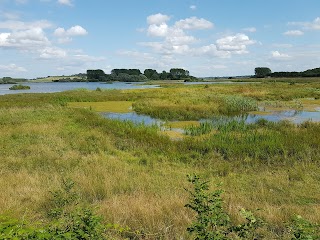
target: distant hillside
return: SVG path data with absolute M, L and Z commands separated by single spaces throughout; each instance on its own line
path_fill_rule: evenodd
M 11 84 L 20 83 L 26 81 L 27 81 L 27 79 L 19 78 L 3 77 L 4 78 L 0 78 L 0 84 Z
M 34 79 L 32 79 L 29 81 L 36 82 L 80 82 L 87 81 L 86 74 L 74 74 L 76 75 L 64 76 L 54 76 L 42 77 Z

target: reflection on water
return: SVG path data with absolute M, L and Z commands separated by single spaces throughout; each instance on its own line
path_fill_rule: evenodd
M 246 118 L 246 122 L 249 123 L 253 123 L 260 119 L 264 119 L 269 121 L 276 122 L 283 120 L 287 120 L 296 124 L 301 123 L 307 121 L 320 122 L 320 113 L 319 111 L 315 112 L 301 111 L 292 110 L 288 110 L 286 111 L 276 111 L 264 114 L 264 115 L 253 114 L 249 114 Z
M 99 82 L 48 82 L 46 83 L 22 83 L 22 85 L 26 85 L 32 88 L 29 90 L 9 90 L 9 88 L 16 84 L 0 84 L 0 95 L 10 94 L 25 93 L 48 93 L 59 92 L 77 89 L 84 89 L 95 90 L 99 87 L 101 89 L 139 89 L 154 88 L 158 88 L 160 85 L 140 85 L 144 83 L 136 83 L 115 82 L 111 84 L 107 84 Z
M 307 121 L 320 122 L 320 111 L 314 112 L 302 111 L 290 110 L 282 111 L 266 112 L 262 115 L 256 114 L 247 114 L 239 116 L 231 116 L 233 117 L 225 116 L 220 116 L 210 119 L 204 119 L 200 122 L 204 122 L 208 121 L 214 123 L 221 123 L 221 121 L 226 122 L 235 120 L 239 121 L 243 121 L 246 123 L 254 123 L 260 119 L 264 119 L 268 121 L 276 122 L 280 121 L 285 120 L 298 124 Z M 115 119 L 131 121 L 137 124 L 156 125 L 164 129 L 165 122 L 151 117 L 146 115 L 141 115 L 134 112 L 129 113 L 100 113 L 105 117 Z M 181 132 L 181 129 L 176 129 L 174 128 L 170 130 L 175 130 Z
M 134 112 L 129 112 L 131 113 L 101 113 L 101 115 L 107 118 L 120 120 L 125 121 L 131 121 L 136 124 L 144 124 L 149 126 L 156 125 L 160 127 L 160 126 L 164 124 L 164 121 L 158 120 L 146 115 L 138 114 Z

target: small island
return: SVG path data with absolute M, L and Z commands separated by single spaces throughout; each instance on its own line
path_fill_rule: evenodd
M 30 86 L 27 86 L 19 84 L 17 85 L 13 85 L 13 86 L 8 89 L 10 90 L 29 90 L 30 88 Z

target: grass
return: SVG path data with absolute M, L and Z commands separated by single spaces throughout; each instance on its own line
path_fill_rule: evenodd
M 132 112 L 132 102 L 128 101 L 109 101 L 107 102 L 70 102 L 69 101 L 68 106 L 76 108 L 86 108 L 91 109 L 98 112 L 106 112 L 123 113 Z
M 190 238 L 186 230 L 195 215 L 184 207 L 188 200 L 186 175 L 193 172 L 215 183 L 222 182 L 224 206 L 228 213 L 235 222 L 241 222 L 238 212 L 242 207 L 251 210 L 260 209 L 256 214 L 266 222 L 264 233 L 266 239 L 292 239 L 287 228 L 285 222 L 289 222 L 292 216 L 298 214 L 315 223 L 320 223 L 320 193 L 319 140 L 320 124 L 308 122 L 298 125 L 291 124 L 287 122 L 273 123 L 263 121 L 253 124 L 247 125 L 240 121 L 225 122 L 222 117 L 216 124 L 206 123 L 209 130 L 185 137 L 179 141 L 172 141 L 168 135 L 159 134 L 158 129 L 104 118 L 83 106 L 102 107 L 114 107 L 119 110 L 122 103 L 132 103 L 141 112 L 172 118 L 180 113 L 186 120 L 197 119 L 203 116 L 220 114 L 227 96 L 261 103 L 268 101 L 279 101 L 288 102 L 302 97 L 317 98 L 319 83 L 289 85 L 284 83 L 269 84 L 229 85 L 210 86 L 206 89 L 202 86 L 181 86 L 173 85 L 164 89 L 133 90 L 73 91 L 49 94 L 20 94 L 0 96 L 0 215 L 7 215 L 21 219 L 28 219 L 33 222 L 50 222 L 45 213 L 51 192 L 61 187 L 61 180 L 67 178 L 73 179 L 79 191 L 81 201 L 96 208 L 105 223 L 115 224 L 145 233 L 151 240 L 160 235 L 164 239 Z M 117 239 L 124 239 L 129 236 L 110 231 L 109 235 Z M 76 105 L 81 108 L 70 107 L 69 102 Z M 168 123 L 173 127 L 183 123 Z M 108 101 L 121 101 L 118 105 Z M 193 128 L 201 128 L 200 124 Z

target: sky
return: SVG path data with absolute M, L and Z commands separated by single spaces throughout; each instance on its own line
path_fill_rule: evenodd
M 116 68 L 137 68 L 143 71 L 148 68 L 155 69 L 159 72 L 168 71 L 172 68 L 183 68 L 189 70 L 191 75 L 201 77 L 252 75 L 255 67 L 268 67 L 273 71 L 303 71 L 307 69 L 320 67 L 320 0 L 182 0 L 0 0 L 0 77 L 17 77 L 30 78 L 85 73 L 87 69 L 102 69 L 107 73 Z

